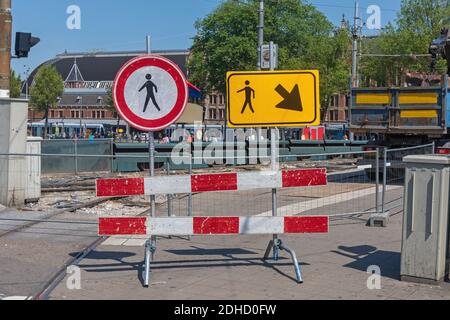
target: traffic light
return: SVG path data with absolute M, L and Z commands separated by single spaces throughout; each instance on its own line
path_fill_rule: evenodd
M 18 32 L 16 33 L 15 50 L 15 54 L 17 58 L 24 58 L 28 57 L 29 52 L 31 48 L 40 42 L 40 39 L 36 37 L 33 37 L 31 33 L 26 33 Z

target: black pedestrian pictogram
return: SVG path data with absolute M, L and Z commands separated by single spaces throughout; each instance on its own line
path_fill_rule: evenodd
M 246 87 L 236 92 L 239 93 L 246 91 L 245 92 L 245 102 L 241 112 L 243 115 L 247 107 L 248 106 L 252 112 L 252 113 L 256 113 L 255 112 L 252 105 L 252 99 L 255 99 L 256 97 L 255 90 L 250 87 L 250 81 L 247 80 L 245 83 L 246 85 Z
M 147 73 L 146 78 L 147 80 L 145 84 L 140 88 L 139 92 L 141 92 L 145 87 L 147 90 L 147 94 L 145 104 L 143 111 L 145 113 L 147 109 L 150 100 L 151 98 L 152 102 L 159 112 L 161 110 L 156 101 L 155 94 L 156 93 L 158 93 L 158 89 L 157 87 L 151 79 L 152 79 L 152 75 Z
M 301 99 L 299 86 L 296 84 L 291 92 L 290 92 L 284 87 L 280 84 L 275 89 L 279 95 L 283 97 L 284 100 L 277 105 L 276 108 L 289 110 L 294 111 L 303 111 L 302 99 Z

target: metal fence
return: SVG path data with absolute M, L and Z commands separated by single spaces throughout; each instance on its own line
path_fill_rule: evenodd
M 46 174 L 63 173 L 75 173 L 103 171 L 111 171 L 113 166 L 111 157 L 96 158 L 92 157 L 84 157 L 84 155 L 102 155 L 113 156 L 113 139 L 107 139 L 84 140 L 76 139 L 52 139 L 52 140 L 42 140 L 42 173 Z
M 435 143 L 430 144 L 404 148 L 388 149 L 386 148 L 382 150 L 382 168 L 383 172 L 381 174 L 383 178 L 382 205 L 382 212 L 387 212 L 395 209 L 403 205 L 403 190 L 406 164 L 403 162 L 403 158 L 409 155 L 418 155 L 435 154 Z
M 278 216 L 305 215 L 329 215 L 338 221 L 345 218 L 364 219 L 370 214 L 388 211 L 400 206 L 403 195 L 403 166 L 401 159 L 408 154 L 425 154 L 434 152 L 434 145 L 426 145 L 412 148 L 299 155 L 277 155 L 278 164 L 282 170 L 321 168 L 326 168 L 328 173 L 328 185 L 308 188 L 292 188 L 275 191 L 268 189 L 248 191 L 172 195 L 158 196 L 156 200 L 156 214 L 160 216 L 228 216 L 244 215 L 259 216 L 271 216 L 274 204 Z M 148 155 L 68 154 L 42 154 L 0 155 L 0 171 L 9 170 L 10 174 L 19 176 L 26 169 L 26 176 L 35 179 L 42 174 L 40 181 L 42 192 L 39 203 L 28 205 L 27 210 L 46 210 L 52 208 L 60 209 L 78 203 L 95 199 L 95 180 L 100 178 L 121 177 L 140 177 L 148 175 Z M 229 165 L 223 164 L 226 156 L 215 154 L 204 157 L 194 156 L 190 153 L 178 156 L 156 155 L 156 175 L 172 175 L 272 170 L 270 152 L 251 164 L 249 156 L 243 156 L 242 161 L 231 161 Z M 150 199 L 144 195 L 120 199 L 112 199 L 93 209 L 79 210 L 83 214 L 116 215 L 149 215 Z M 78 170 L 62 173 L 50 170 L 42 170 L 34 166 L 24 166 L 18 159 L 42 159 L 42 168 L 47 168 L 59 163 Z M 117 163 L 147 163 L 147 167 L 142 167 L 134 172 L 116 172 Z M 24 181 L 24 187 L 37 188 L 36 180 L 33 184 Z M 75 159 L 78 164 L 87 163 L 87 167 L 75 166 Z M 4 191 L 5 186 L 0 185 L 0 191 Z M 237 160 L 238 154 L 234 154 L 233 159 Z M 9 163 L 9 169 L 2 164 Z

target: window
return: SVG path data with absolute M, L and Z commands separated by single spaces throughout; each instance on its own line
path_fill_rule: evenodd
M 77 111 L 73 110 L 71 112 L 71 117 L 74 118 L 80 118 L 80 112 L 81 111 Z M 83 115 L 83 113 L 81 113 L 82 117 Z
M 220 105 L 223 105 L 223 95 L 220 95 L 219 97 L 219 101 Z
M 59 118 L 64 118 L 64 111 L 60 110 L 58 111 L 59 115 Z
M 216 105 L 217 105 L 217 95 L 214 95 L 213 98 L 213 104 Z
M 213 110 L 211 109 L 209 109 L 209 119 L 213 119 Z
M 105 117 L 105 111 L 101 111 L 101 118 L 104 119 Z
M 225 118 L 225 114 L 224 109 L 221 109 L 219 110 L 220 114 L 220 120 L 223 120 Z

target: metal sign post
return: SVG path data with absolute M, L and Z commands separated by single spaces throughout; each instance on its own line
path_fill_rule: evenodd
M 149 286 L 150 270 L 150 264 L 154 259 L 154 254 L 156 251 L 156 240 L 157 240 L 155 236 L 151 236 L 151 239 L 148 240 L 145 245 L 145 257 L 144 282 L 144 286 L 147 287 Z M 149 142 L 149 169 L 150 177 L 155 177 L 155 149 L 154 132 L 151 130 L 148 134 Z M 150 215 L 151 219 L 156 217 L 156 200 L 155 195 L 150 195 L 150 209 L 151 207 Z M 151 54 L 151 37 L 147 35 L 146 40 L 147 54 Z
M 277 163 L 277 146 L 276 144 L 278 141 L 277 133 L 278 129 L 273 127 L 271 130 L 271 161 L 272 171 L 278 171 L 279 169 Z M 269 49 L 269 63 L 270 71 L 274 71 L 277 66 L 277 57 L 275 57 L 274 52 L 275 44 L 270 40 Z M 278 208 L 277 201 L 277 188 L 272 189 L 272 216 L 275 217 L 278 215 L 277 208 Z M 274 242 L 273 251 L 273 255 L 274 261 L 278 261 L 279 257 L 279 249 L 277 245 L 279 239 L 277 233 L 273 237 L 273 244 Z
M 185 75 L 175 63 L 161 56 L 151 55 L 151 37 L 146 36 L 147 54 L 132 59 L 124 64 L 117 74 L 113 87 L 113 100 L 119 115 L 130 125 L 139 130 L 148 132 L 149 168 L 150 177 L 155 177 L 155 141 L 154 132 L 165 129 L 177 121 L 183 113 L 188 103 L 188 89 Z M 156 249 L 156 238 L 153 234 L 145 244 L 145 258 L 143 276 L 144 286 L 148 287 L 150 279 L 150 268 Z M 150 197 L 150 218 L 156 218 L 156 197 L 153 193 Z

